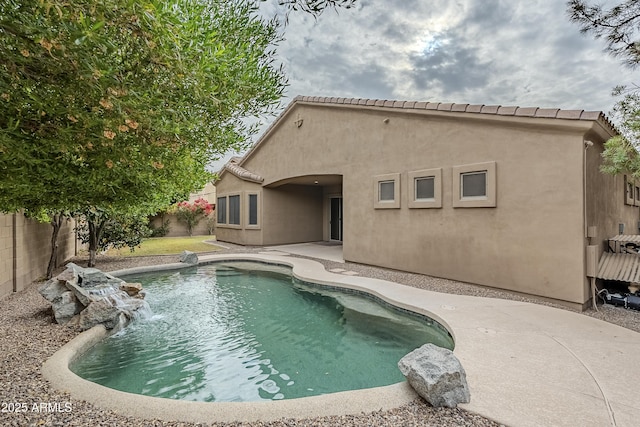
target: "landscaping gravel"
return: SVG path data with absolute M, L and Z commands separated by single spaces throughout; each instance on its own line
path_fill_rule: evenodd
M 2 373 L 0 377 L 0 426 L 115 426 L 203 426 L 198 424 L 136 419 L 98 408 L 83 401 L 72 399 L 66 394 L 50 387 L 40 374 L 40 368 L 43 362 L 78 333 L 73 329 L 53 323 L 50 305 L 37 291 L 37 283 L 24 290 L 0 299 L 0 360 L 2 364 Z M 329 416 L 310 419 L 285 419 L 278 421 L 266 422 L 220 424 L 211 419 L 211 426 L 267 426 L 271 427 L 296 426 L 499 426 L 495 422 L 461 409 L 434 408 L 421 399 L 417 399 L 411 403 L 392 410 L 349 416 Z M 564 308 L 558 305 L 498 290 L 420 275 L 349 263 L 345 264 L 319 260 L 327 268 L 342 268 L 357 272 L 362 276 L 379 278 L 434 291 L 487 297 L 504 298 L 543 304 Z M 143 265 L 153 265 L 178 261 L 176 256 L 132 257 L 109 257 L 99 256 L 97 267 L 105 271 L 111 271 Z M 589 309 L 585 314 L 640 332 L 640 312 L 601 305 L 599 313 Z M 260 252 L 264 248 L 247 248 L 224 244 L 230 247 L 218 253 Z M 80 265 L 86 265 L 86 259 L 79 258 L 71 260 Z

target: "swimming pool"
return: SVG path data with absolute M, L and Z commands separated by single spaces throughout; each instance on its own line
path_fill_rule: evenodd
M 446 330 L 436 322 L 424 317 L 401 312 L 372 299 L 328 287 L 303 282 L 292 277 L 291 268 L 252 262 L 224 262 L 186 269 L 125 277 L 129 282 L 143 282 L 154 316 L 132 324 L 125 330 L 98 343 L 71 365 L 71 370 L 86 379 L 119 390 L 156 397 L 207 402 L 227 402 L 289 399 L 394 384 L 404 380 L 396 366 L 398 359 L 428 341 L 447 348 L 453 348 L 453 340 Z

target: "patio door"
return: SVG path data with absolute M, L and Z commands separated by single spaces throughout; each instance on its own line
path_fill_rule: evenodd
M 330 200 L 330 240 L 335 241 L 343 241 L 343 223 L 342 219 L 343 215 L 343 201 L 342 197 L 332 197 Z

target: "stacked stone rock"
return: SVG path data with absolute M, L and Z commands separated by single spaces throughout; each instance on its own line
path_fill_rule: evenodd
M 83 268 L 69 262 L 65 271 L 56 277 L 44 283 L 39 289 L 40 294 L 51 303 L 55 320 L 60 324 L 69 324 L 78 326 L 82 330 L 87 330 L 96 325 L 102 324 L 108 329 L 118 330 L 126 325 L 142 311 L 148 310 L 148 305 L 144 300 L 144 292 L 140 283 L 128 283 L 111 275 L 94 268 Z

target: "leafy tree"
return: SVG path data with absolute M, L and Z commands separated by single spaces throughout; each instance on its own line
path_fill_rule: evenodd
M 95 207 L 84 212 L 77 228 L 78 232 L 78 238 L 84 243 L 96 249 L 91 253 L 90 258 L 95 259 L 96 251 L 106 250 L 110 248 L 121 248 L 127 246 L 134 252 L 135 247 L 140 245 L 143 239 L 151 235 L 146 215 L 134 212 L 123 214 L 120 212 L 109 212 Z
M 585 0 L 570 0 L 568 4 L 568 12 L 571 20 L 581 25 L 580 31 L 584 33 L 591 33 L 597 38 L 603 37 L 607 43 L 607 51 L 616 57 L 620 57 L 627 66 L 636 67 L 640 60 L 640 3 L 636 0 L 628 0 L 609 9 L 603 9 L 601 5 L 589 5 Z
M 568 4 L 568 10 L 571 20 L 580 24 L 582 33 L 592 33 L 597 38 L 604 37 L 607 43 L 607 51 L 614 56 L 621 58 L 624 64 L 631 68 L 635 68 L 640 62 L 640 3 L 636 0 L 628 0 L 607 10 L 603 9 L 600 5 L 589 5 L 583 0 L 570 0 Z M 637 150 L 640 146 L 640 87 L 634 85 L 630 86 L 619 86 L 614 89 L 613 96 L 623 96 L 616 104 L 612 112 L 620 134 L 608 140 L 605 144 L 605 149 L 602 155 L 604 160 L 601 171 L 611 174 L 628 173 L 633 175 L 635 179 L 640 179 L 640 157 Z
M 185 201 L 179 203 L 174 207 L 173 212 L 176 216 L 178 220 L 186 224 L 189 236 L 192 236 L 193 230 L 199 223 L 203 217 L 209 217 L 214 211 L 215 207 L 206 200 L 202 198 L 198 198 L 192 203 Z
M 35 212 L 48 212 L 51 219 L 68 212 L 102 212 L 106 215 L 126 215 L 155 212 L 203 186 L 211 178 L 205 167 L 210 160 L 231 148 L 243 150 L 254 128 L 246 126 L 243 118 L 272 112 L 287 85 L 282 70 L 274 65 L 274 46 L 280 39 L 277 21 L 267 21 L 257 15 L 257 1 L 169 0 L 5 0 L 0 3 L 0 186 L 0 211 L 11 212 L 27 207 Z M 98 242 L 104 229 L 100 221 L 92 226 L 97 234 L 90 242 Z M 88 225 L 96 219 L 89 214 Z

